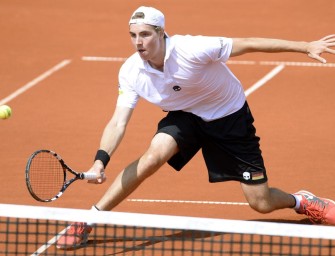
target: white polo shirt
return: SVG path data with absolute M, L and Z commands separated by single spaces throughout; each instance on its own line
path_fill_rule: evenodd
M 245 95 L 241 84 L 225 64 L 229 57 L 232 49 L 232 39 L 223 37 L 185 36 L 176 35 L 166 39 L 166 53 L 164 63 L 164 73 L 152 68 L 147 61 L 143 61 L 137 53 L 133 54 L 122 66 L 119 73 L 119 93 L 117 105 L 131 108 L 135 107 L 138 100 L 141 97 L 167 111 L 173 111 L 180 110 L 193 113 L 206 121 L 214 120 L 228 115 L 235 112 L 241 108 L 245 101 Z

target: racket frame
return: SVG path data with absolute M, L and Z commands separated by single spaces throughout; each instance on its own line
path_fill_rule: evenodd
M 86 173 L 81 172 L 77 172 L 70 168 L 64 161 L 60 155 L 53 151 L 45 149 L 41 149 L 36 151 L 30 156 L 26 165 L 25 173 L 26 177 L 26 184 L 29 192 L 34 199 L 38 201 L 45 202 L 51 202 L 58 199 L 60 197 L 61 197 L 65 190 L 75 181 L 81 179 L 87 179 Z M 43 199 L 39 197 L 36 195 L 30 182 L 30 168 L 33 161 L 36 156 L 41 153 L 48 153 L 58 160 L 61 165 L 63 169 L 63 173 L 64 177 L 63 184 L 60 190 L 57 195 L 56 195 L 52 198 L 47 199 Z M 74 175 L 74 177 L 68 180 L 66 180 L 67 176 L 67 172 L 69 172 Z M 91 180 L 93 178 L 91 177 L 87 178 Z

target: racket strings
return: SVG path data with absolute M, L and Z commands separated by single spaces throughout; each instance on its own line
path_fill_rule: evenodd
M 41 152 L 35 156 L 31 162 L 30 169 L 30 181 L 31 187 L 33 191 L 36 196 L 43 200 L 48 200 L 53 198 L 57 196 L 60 191 L 62 190 L 65 179 L 65 172 L 62 165 L 56 156 L 48 152 Z

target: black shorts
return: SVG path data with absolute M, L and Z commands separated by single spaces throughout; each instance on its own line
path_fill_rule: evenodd
M 177 143 L 179 150 L 168 162 L 176 171 L 181 170 L 193 157 L 197 152 L 201 149 L 208 170 L 209 182 L 217 182 L 233 180 L 248 184 L 259 184 L 267 181 L 266 171 L 259 144 L 259 138 L 255 133 L 256 131 L 253 125 L 254 120 L 246 101 L 242 108 L 236 112 L 223 118 L 207 122 L 195 115 L 191 113 L 180 111 L 171 111 L 159 122 L 157 133 L 165 133 L 171 135 Z

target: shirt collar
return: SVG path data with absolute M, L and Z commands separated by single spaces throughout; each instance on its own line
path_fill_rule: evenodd
M 172 44 L 170 38 L 171 37 L 166 37 L 166 51 L 164 60 L 164 64 L 168 58 L 169 58 L 172 51 L 172 47 L 173 49 Z
M 141 69 L 143 69 L 152 73 L 162 73 L 162 72 L 155 69 L 151 67 L 147 61 L 143 61 L 138 55 L 141 61 L 139 67 Z M 166 50 L 164 59 L 164 63 L 165 65 L 166 61 L 169 57 L 172 51 L 172 47 L 173 49 L 170 38 L 171 37 L 167 37 L 165 38 L 166 42 L 166 46 L 165 44 Z

